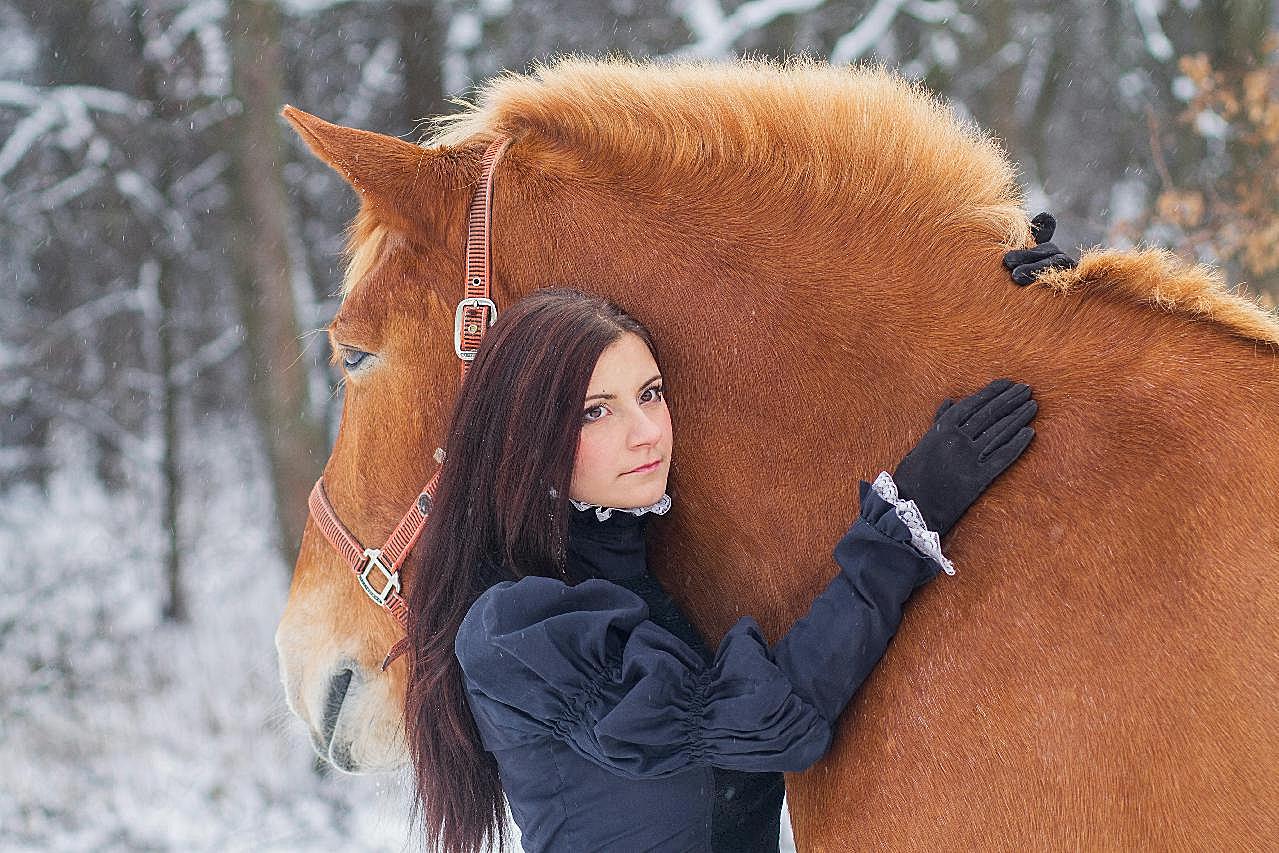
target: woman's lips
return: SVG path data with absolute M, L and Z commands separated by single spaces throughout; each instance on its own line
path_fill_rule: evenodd
M 656 469 L 661 463 L 661 458 L 652 462 L 627 472 L 625 474 L 640 474 L 647 473 Z

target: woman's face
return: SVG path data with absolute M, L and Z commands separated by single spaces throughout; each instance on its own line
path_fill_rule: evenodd
M 591 377 L 583 407 L 583 423 L 569 491 L 571 499 L 607 507 L 632 508 L 648 506 L 660 500 L 666 489 L 672 451 L 672 427 L 659 370 L 645 342 L 638 336 L 628 332 L 601 353 Z

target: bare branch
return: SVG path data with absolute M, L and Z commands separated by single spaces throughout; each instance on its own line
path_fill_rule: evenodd
M 65 335 L 79 333 L 96 325 L 106 318 L 122 312 L 138 311 L 143 308 L 142 295 L 137 287 L 125 290 L 114 290 L 88 302 L 82 304 L 60 316 L 43 329 L 35 340 L 25 348 L 13 352 L 0 363 L 0 367 L 19 367 L 35 363 L 56 343 Z
M 0 181 L 26 156 L 34 143 L 57 126 L 61 117 L 60 112 L 55 104 L 45 103 L 17 123 L 0 150 Z
M 184 361 L 176 365 L 173 369 L 171 380 L 175 385 L 186 386 L 198 378 L 201 371 L 225 360 L 238 351 L 244 340 L 243 327 L 237 325 L 224 330 L 219 336 L 205 344 Z
M 121 424 L 106 410 L 88 401 L 71 396 L 55 386 L 38 380 L 26 383 L 27 399 L 33 406 L 49 417 L 74 422 L 95 435 L 123 454 L 147 465 L 154 465 L 158 460 L 158 455 L 153 444 L 139 438 L 129 429 Z M 9 388 L 4 390 L 7 397 L 15 389 Z

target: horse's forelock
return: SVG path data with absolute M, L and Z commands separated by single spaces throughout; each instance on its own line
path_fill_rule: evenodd
M 367 208 L 361 210 L 349 227 L 345 251 L 346 263 L 341 288 L 341 294 L 344 298 L 348 296 L 357 283 L 371 271 L 380 256 L 386 241 L 387 229 Z

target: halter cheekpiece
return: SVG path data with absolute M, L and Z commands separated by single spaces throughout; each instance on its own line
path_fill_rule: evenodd
M 316 481 L 308 500 L 309 511 L 319 530 L 355 573 L 359 585 L 374 603 L 391 613 L 407 633 L 408 605 L 403 597 L 399 571 L 408 554 L 419 539 L 432 507 L 440 469 L 434 475 L 393 530 L 381 549 L 365 548 L 340 520 L 325 491 L 323 477 Z M 496 164 L 510 143 L 510 137 L 500 136 L 491 142 L 483 156 L 480 179 L 470 204 L 465 254 L 466 268 L 463 297 L 456 306 L 454 322 L 454 346 L 463 380 L 486 331 L 497 318 L 497 308 L 491 297 L 491 244 L 490 235 L 493 179 Z M 380 667 L 384 670 L 407 649 L 408 641 L 405 635 L 392 646 Z

